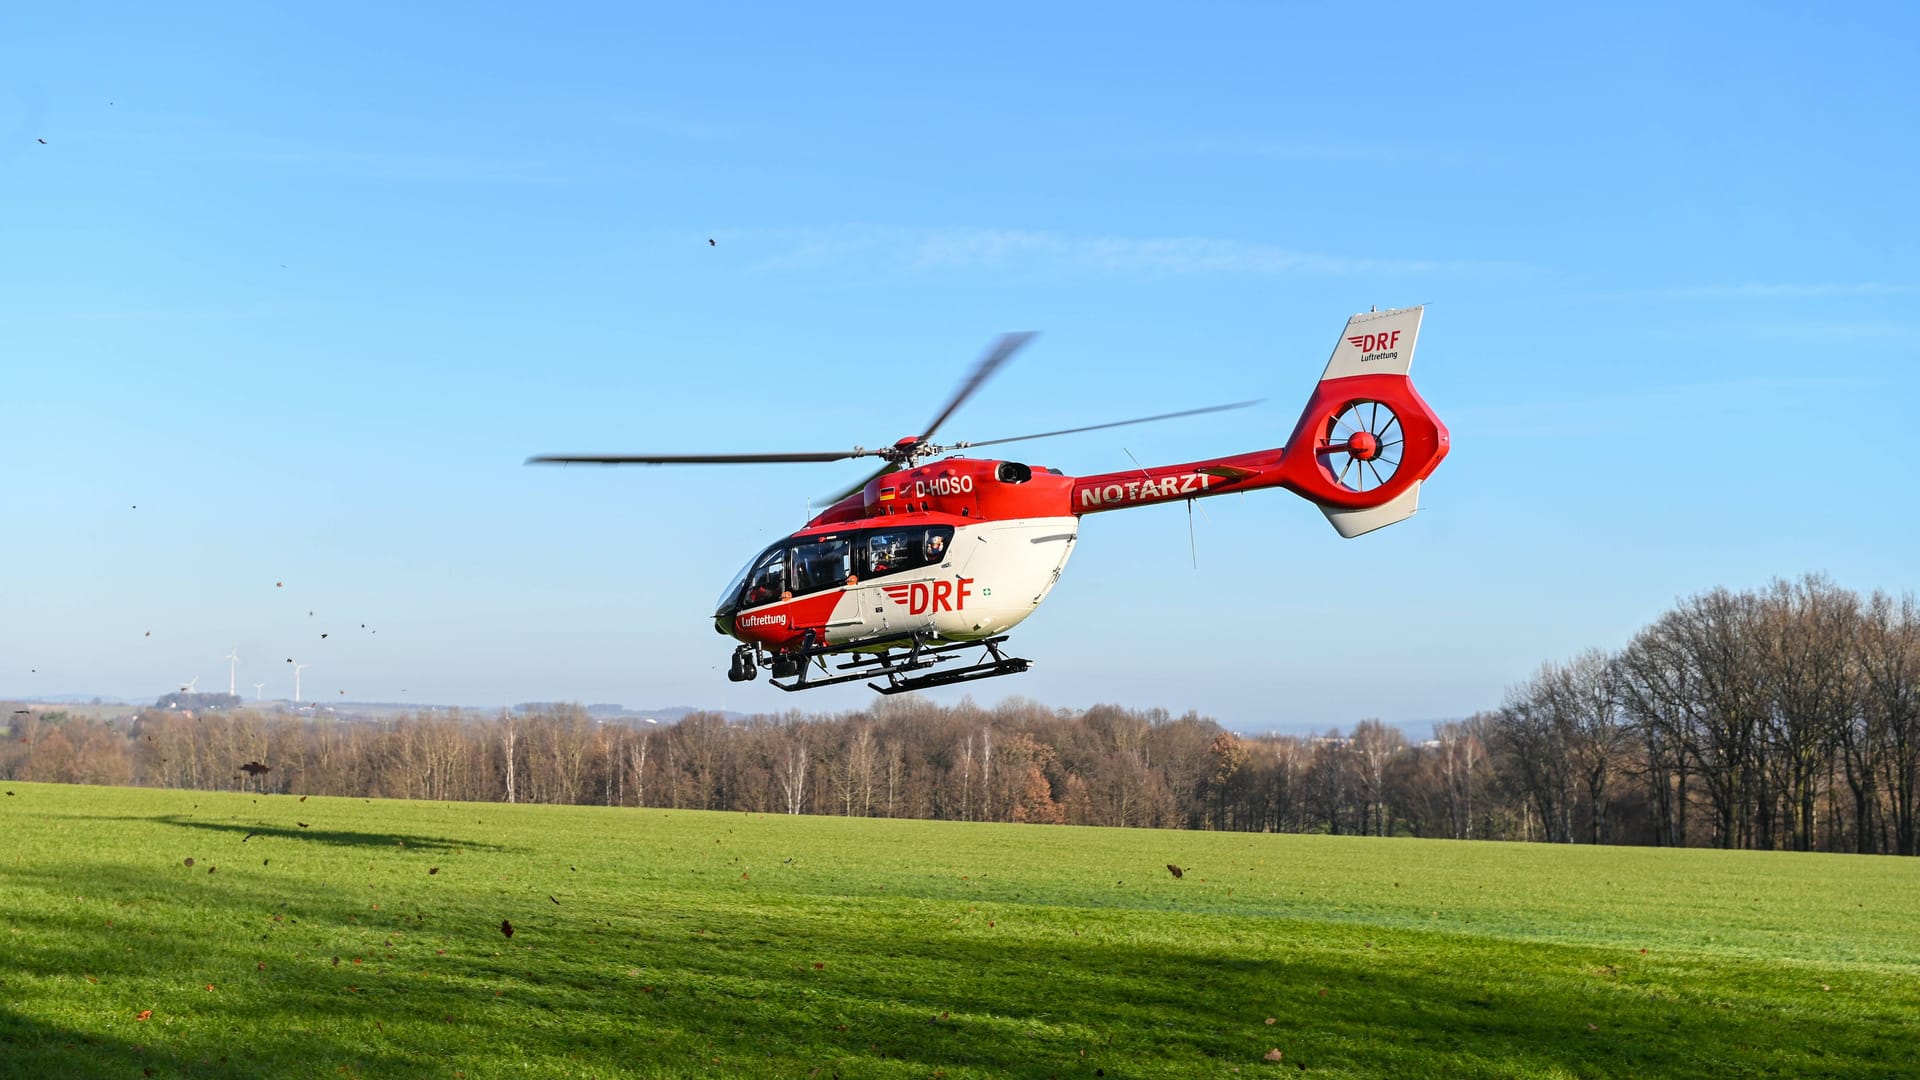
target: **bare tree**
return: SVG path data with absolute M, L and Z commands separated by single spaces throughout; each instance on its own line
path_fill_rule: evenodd
M 1405 748 L 1405 736 L 1396 728 L 1390 728 L 1377 718 L 1362 721 L 1355 725 L 1347 747 L 1354 760 L 1360 811 L 1359 831 L 1364 834 L 1383 836 L 1389 833 L 1387 777 L 1388 765 L 1394 755 Z
M 1762 653 L 1757 671 L 1763 681 L 1766 704 L 1762 728 L 1770 793 L 1777 793 L 1786 808 L 1794 850 L 1813 851 L 1817 784 L 1855 711 L 1855 685 L 1852 677 L 1859 608 L 1858 597 L 1820 576 L 1809 575 L 1797 582 L 1775 581 L 1762 599 L 1752 628 Z M 1760 808 L 1764 835 L 1772 817 L 1771 798 Z
M 805 730 L 798 724 L 789 724 L 781 728 L 779 756 L 776 761 L 775 774 L 783 796 L 786 814 L 795 815 L 801 814 L 805 802 L 809 764 L 809 751 Z
M 1916 829 L 1920 795 L 1920 608 L 1910 592 L 1897 600 L 1876 590 L 1866 605 L 1860 644 L 1863 695 L 1858 746 L 1850 746 L 1849 769 L 1876 778 L 1856 781 L 1856 802 L 1874 802 L 1860 788 L 1871 790 L 1876 783 L 1884 785 L 1891 818 L 1894 850 L 1902 856 L 1920 855 L 1920 836 Z
M 1590 842 L 1601 845 L 1610 839 L 1608 827 L 1609 783 L 1620 768 L 1629 746 L 1628 726 L 1619 704 L 1618 679 L 1613 659 L 1596 648 L 1580 654 L 1561 669 L 1554 688 L 1556 700 L 1555 714 L 1576 768 L 1585 785 L 1590 819 Z

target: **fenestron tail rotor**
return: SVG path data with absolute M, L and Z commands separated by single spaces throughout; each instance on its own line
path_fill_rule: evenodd
M 1392 407 L 1378 400 L 1359 400 L 1347 404 L 1329 421 L 1323 445 L 1317 448 L 1317 452 L 1328 457 L 1327 465 L 1337 484 L 1346 490 L 1365 493 L 1380 488 L 1391 480 L 1404 457 L 1405 433 Z

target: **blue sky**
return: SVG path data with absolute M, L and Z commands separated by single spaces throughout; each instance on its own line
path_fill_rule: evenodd
M 863 708 L 864 689 L 793 695 L 724 681 L 728 647 L 707 622 L 714 594 L 757 548 L 803 522 L 809 501 L 860 475 L 860 463 L 724 469 L 525 469 L 533 452 L 835 450 L 916 432 L 999 331 L 1044 333 L 941 431 L 975 440 L 1262 396 L 1253 410 L 1010 447 L 1034 463 L 1087 474 L 1282 443 L 1349 313 L 1429 303 L 1414 377 L 1455 438 L 1411 522 L 1343 542 L 1310 505 L 1280 492 L 1216 499 L 1183 505 L 1093 517 L 1061 586 L 1013 640 L 1031 673 L 970 688 L 975 698 L 1196 708 L 1242 730 L 1421 722 L 1489 707 L 1543 661 L 1623 642 L 1683 595 L 1819 570 L 1859 590 L 1920 588 L 1916 504 L 1902 469 L 1919 394 L 1920 235 L 1910 210 L 1920 80 L 1909 53 L 1920 23 L 1910 6 L 1704 4 L 1593 8 L 1009 6 L 666 10 L 608 6 L 12 7 L 0 23 L 0 386 L 8 435 L 0 459 L 0 695 L 156 695 L 192 677 L 221 690 L 237 644 L 242 691 L 291 696 L 287 656 L 308 662 L 307 697 L 498 704 L 550 698 L 756 710 Z

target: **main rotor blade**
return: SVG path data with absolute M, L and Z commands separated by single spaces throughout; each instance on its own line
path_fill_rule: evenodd
M 871 455 L 877 452 L 857 448 L 851 451 L 805 453 L 690 454 L 632 455 L 540 455 L 527 458 L 525 464 L 589 464 L 612 465 L 635 464 L 717 464 L 807 462 L 826 462 Z
M 945 406 L 934 418 L 920 435 L 920 441 L 930 440 L 935 432 L 951 415 L 962 404 L 1016 352 L 1036 336 L 1036 331 L 1004 333 L 977 363 L 969 375 Z
M 1047 432 L 982 441 L 957 443 L 953 449 L 987 446 L 1018 441 L 1043 438 L 1190 416 L 1238 409 L 1260 404 L 1263 399 L 1256 399 L 1121 421 L 1086 426 Z
M 825 505 L 830 506 L 854 494 L 861 492 L 868 483 L 900 467 L 891 462 L 883 464 L 877 469 L 850 487 L 840 491 L 825 500 Z

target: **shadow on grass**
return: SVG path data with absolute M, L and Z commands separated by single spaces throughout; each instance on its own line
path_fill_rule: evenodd
M 210 1037 L 178 1038 L 162 1030 L 163 1026 L 127 1018 L 128 1034 L 109 1036 L 49 1024 L 0 1007 L 0 1074 L 23 1077 L 59 1077 L 65 1080 L 123 1080 L 128 1077 L 192 1077 L 222 1080 L 279 1075 L 316 1075 L 319 1069 L 276 1072 L 245 1046 Z M 308 1044 L 319 1060 L 345 1063 L 339 1073 L 359 1076 L 426 1075 L 428 1069 L 390 1056 Z
M 1153 936 L 1154 915 L 1101 912 L 1078 925 L 1015 904 L 959 915 L 951 903 L 848 906 L 778 894 L 710 905 L 686 896 L 647 907 L 587 901 L 537 909 L 509 941 L 492 927 L 500 895 L 449 892 L 427 924 L 365 922 L 366 893 L 300 882 L 303 934 L 366 942 L 369 963 L 331 961 L 310 946 L 259 932 L 282 887 L 264 878 L 186 890 L 174 876 L 128 868 L 88 883 L 107 894 L 169 898 L 186 892 L 202 914 L 190 924 L 122 942 L 68 908 L 0 908 L 16 931 L 0 948 L 14 970 L 40 980 L 13 1008 L 38 998 L 36 1014 L 0 1013 L 0 1038 L 25 1075 L 135 1076 L 155 1052 L 193 1076 L 369 1074 L 404 1078 L 497 1072 L 503 1060 L 535 1075 L 803 1075 L 822 1067 L 860 1076 L 1179 1076 L 1266 1067 L 1264 1052 L 1282 1049 L 1285 1065 L 1338 1076 L 1912 1076 L 1920 1062 L 1906 1032 L 1917 995 L 1893 977 L 1847 994 L 1783 992 L 1775 966 L 1733 959 L 1657 969 L 1604 948 L 1527 945 L 1438 934 L 1397 934 L 1380 949 L 1344 929 L 1297 921 L 1238 920 L 1235 937 L 1182 947 Z M 142 1025 L 145 1049 L 119 1030 L 142 1001 L 151 997 L 170 1026 Z M 115 998 L 75 1005 L 73 972 L 94 972 Z M 10 872 L 53 897 L 70 880 Z
M 269 837 L 351 847 L 403 848 L 428 852 L 459 850 L 510 852 L 526 850 L 510 846 L 405 833 L 348 831 L 297 825 L 293 827 L 194 820 L 180 815 L 167 815 L 147 817 L 109 817 L 90 815 L 80 819 L 90 821 L 137 821 L 226 834 L 243 843 L 255 838 Z

